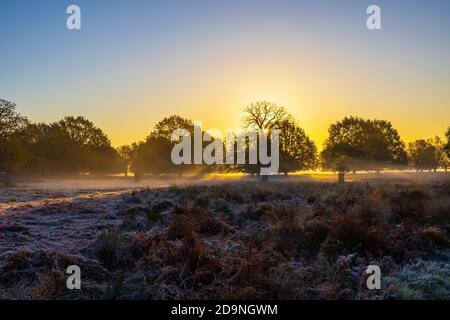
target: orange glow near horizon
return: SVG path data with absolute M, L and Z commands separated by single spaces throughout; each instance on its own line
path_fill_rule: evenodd
M 352 77 L 349 69 L 346 82 L 333 77 L 315 77 L 310 73 L 289 72 L 288 67 L 269 69 L 265 72 L 249 71 L 238 65 L 235 70 L 216 72 L 209 83 L 202 83 L 197 86 L 191 85 L 183 90 L 155 98 L 150 94 L 142 94 L 130 108 L 117 103 L 116 110 L 106 119 L 100 118 L 94 122 L 104 129 L 110 135 L 113 145 L 117 146 L 144 139 L 158 121 L 167 116 L 177 114 L 195 121 L 202 121 L 204 129 L 216 128 L 225 133 L 226 129 L 234 129 L 241 128 L 242 109 L 254 101 L 265 100 L 274 102 L 285 107 L 296 118 L 307 133 L 316 143 L 320 149 L 327 135 L 327 131 L 330 124 L 350 115 L 371 118 L 390 120 L 406 143 L 421 138 L 429 138 L 437 135 L 442 136 L 449 124 L 450 114 L 450 94 L 443 92 L 444 88 L 440 85 L 427 92 L 426 88 L 421 88 L 414 81 L 401 83 L 401 90 L 388 89 L 378 93 L 370 88 L 380 86 L 383 78 L 372 80 L 369 86 L 365 78 Z M 123 122 L 122 110 L 130 110 L 126 114 L 127 122 Z M 409 92 L 415 92 L 414 97 Z
M 45 32 L 32 27 L 17 31 L 18 37 L 12 32 L 4 32 L 5 41 L 16 44 L 1 52 L 3 64 L 1 73 L 9 77 L 0 77 L 0 97 L 17 103 L 18 110 L 35 122 L 52 122 L 69 115 L 83 115 L 108 134 L 114 146 L 144 140 L 156 123 L 165 117 L 175 114 L 194 120 L 201 120 L 205 129 L 214 128 L 221 130 L 241 128 L 242 109 L 254 101 L 267 100 L 285 107 L 299 122 L 320 149 L 330 124 L 350 115 L 391 121 L 406 143 L 416 139 L 443 135 L 450 122 L 450 64 L 449 19 L 445 19 L 449 8 L 447 3 L 415 3 L 417 10 L 405 11 L 402 6 L 389 2 L 383 3 L 383 16 L 386 20 L 386 29 L 371 32 L 365 26 L 366 8 L 358 2 L 345 4 L 330 1 L 244 1 L 235 3 L 203 1 L 194 2 L 177 1 L 173 3 L 138 1 L 133 4 L 110 5 L 102 2 L 83 1 L 83 11 L 94 16 L 80 32 L 69 34 L 62 24 L 60 29 L 56 28 L 61 18 L 55 10 L 48 10 Z M 24 23 L 35 16 L 35 11 L 14 3 L 10 17 L 20 16 Z M 0 21 L 12 28 L 17 24 L 13 18 Z

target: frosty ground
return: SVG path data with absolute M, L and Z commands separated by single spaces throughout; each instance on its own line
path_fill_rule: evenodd
M 448 234 L 450 227 L 450 177 L 446 174 L 391 173 L 378 175 L 373 174 L 349 175 L 347 185 L 337 185 L 331 175 L 275 177 L 268 183 L 262 183 L 256 178 L 185 180 L 146 180 L 136 185 L 129 179 L 54 181 L 25 184 L 9 189 L 0 189 L 0 299 L 322 299 L 450 299 L 450 259 Z M 379 291 L 369 291 L 365 286 L 364 270 L 370 264 L 380 264 L 383 274 L 383 288 Z M 80 265 L 82 272 L 82 291 L 66 290 L 64 268 L 73 264 Z

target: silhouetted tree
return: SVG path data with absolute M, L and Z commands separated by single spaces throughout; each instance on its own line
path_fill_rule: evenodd
M 156 124 L 154 130 L 150 133 L 145 142 L 141 142 L 136 149 L 136 153 L 131 166 L 137 181 L 143 173 L 162 174 L 176 173 L 181 174 L 187 170 L 192 169 L 192 165 L 183 165 L 177 166 L 172 162 L 171 157 L 172 148 L 176 143 L 171 140 L 172 134 L 175 130 L 184 129 L 190 132 L 192 139 L 193 137 L 194 129 L 194 125 L 192 121 L 173 114 L 172 116 L 165 118 Z M 193 139 L 192 140 L 192 147 L 193 145 Z
M 417 140 L 408 144 L 408 152 L 410 165 L 418 171 L 427 170 L 432 170 L 436 171 L 442 164 L 445 160 L 444 156 L 445 156 L 443 145 L 444 146 L 440 138 L 436 137 L 435 139 L 422 140 Z
M 256 163 L 250 163 L 250 157 L 251 157 L 250 153 L 258 150 L 259 144 L 259 134 L 256 135 L 256 141 L 250 141 L 247 131 L 242 131 L 234 137 L 233 145 L 234 159 L 236 164 L 232 168 L 238 172 L 242 172 L 253 175 L 260 175 L 261 165 L 257 155 Z M 244 141 L 244 151 L 243 149 L 245 160 L 245 164 L 238 164 L 238 157 L 241 146 L 242 141 Z
M 110 173 L 114 173 L 123 171 L 120 167 L 120 158 L 117 151 L 112 147 L 109 139 L 105 133 L 99 128 L 95 127 L 93 123 L 83 117 L 66 117 L 58 122 L 57 126 L 67 133 L 71 140 L 80 150 L 80 160 L 81 170 L 90 173 L 99 173 L 103 174 Z
M 434 139 L 430 139 L 430 142 L 435 146 L 436 150 L 436 157 L 438 160 L 438 166 L 433 170 L 436 171 L 439 167 L 445 169 L 447 172 L 447 167 L 449 163 L 449 159 L 446 152 L 446 142 L 441 139 L 441 138 L 437 136 L 436 135 Z
M 70 173 L 74 174 L 82 171 L 84 154 L 80 144 L 72 139 L 68 132 L 56 123 L 48 124 L 41 123 L 37 124 L 31 124 L 22 132 L 23 142 L 30 154 L 30 160 L 25 170 L 30 173 L 38 173 L 42 175 L 51 174 Z
M 22 128 L 26 126 L 28 122 L 26 118 L 17 113 L 15 109 L 16 105 L 13 103 L 6 100 L 0 99 L 0 172 L 4 172 L 5 176 L 5 185 L 8 186 L 12 185 L 12 175 L 20 169 L 26 164 L 28 157 L 28 153 L 21 143 L 19 137 L 19 133 Z
M 117 150 L 110 145 L 106 146 L 93 147 L 86 150 L 85 166 L 84 170 L 90 173 L 103 174 L 101 175 L 120 173 L 124 171 L 124 163 L 121 158 Z
M 402 168 L 407 165 L 408 162 L 407 153 L 405 149 L 405 145 L 402 141 L 396 129 L 393 128 L 390 122 L 383 120 L 372 120 L 370 123 L 372 127 L 372 134 L 368 137 L 369 142 L 368 149 L 369 158 L 368 169 L 378 171 L 386 168 L 391 169 Z
M 85 118 L 80 116 L 76 117 L 69 116 L 59 121 L 58 124 L 69 136 L 71 140 L 83 146 L 88 147 L 93 147 L 95 148 L 100 147 L 111 146 L 110 141 L 106 134 L 99 128 L 95 127 L 93 123 Z
M 28 154 L 26 149 L 22 145 L 17 137 L 10 137 L 6 139 L 0 137 L 0 171 L 5 172 L 5 180 L 4 182 L 5 186 L 12 186 L 12 175 L 22 168 L 26 163 L 28 159 Z
M 448 168 L 450 165 L 450 127 L 446 130 L 445 137 L 446 141 L 444 143 L 444 147 L 443 145 L 445 156 L 442 165 L 446 172 L 447 172 Z
M 17 112 L 16 111 L 16 104 L 0 98 L 0 136 L 5 137 L 10 136 L 15 134 L 28 124 L 28 120 Z
M 397 132 L 389 122 L 380 120 L 366 120 L 356 117 L 347 117 L 342 120 L 331 125 L 328 131 L 329 135 L 325 142 L 321 155 L 323 167 L 329 169 L 339 172 L 339 181 L 344 183 L 344 178 L 345 172 L 361 170 L 380 170 L 386 168 L 397 168 L 407 164 L 407 155 L 402 142 Z
M 121 172 L 123 171 L 121 159 L 117 151 L 112 147 L 109 139 L 101 129 L 95 127 L 93 123 L 82 117 L 66 117 L 60 121 L 50 124 L 30 124 L 23 130 L 21 134 L 24 144 L 30 153 L 31 160 L 26 168 L 28 172 L 34 172 L 43 174 L 52 173 L 65 173 L 76 174 L 84 172 L 101 174 Z
M 124 145 L 117 148 L 117 151 L 123 163 L 123 168 L 125 176 L 128 176 L 128 173 L 132 162 L 136 155 L 136 153 L 138 145 L 137 143 L 134 143 L 130 145 Z
M 280 171 L 285 173 L 302 170 L 315 169 L 317 165 L 317 148 L 312 140 L 307 136 L 302 128 L 298 126 L 294 120 L 290 119 L 280 123 L 277 127 L 280 131 Z
M 279 106 L 274 103 L 265 101 L 252 102 L 249 106 L 244 108 L 244 114 L 242 120 L 244 128 L 247 129 L 258 130 L 268 136 L 268 151 L 270 152 L 270 145 L 271 133 L 273 129 L 279 129 L 283 122 L 290 119 L 291 117 L 284 107 Z M 259 175 L 261 165 L 246 165 L 246 172 L 251 172 L 256 171 Z M 263 181 L 267 181 L 269 176 L 262 176 Z M 288 154 L 286 154 L 284 159 L 288 162 Z
M 444 148 L 446 152 L 448 157 L 450 158 L 450 126 L 447 130 L 446 135 L 445 133 L 446 139 L 446 143 Z
M 171 160 L 172 143 L 167 138 L 159 137 L 149 136 L 145 142 L 140 144 L 137 148 L 136 155 L 133 165 L 134 172 L 140 174 L 144 173 L 157 174 L 166 174 L 173 173 L 177 170 Z
M 194 129 L 194 125 L 192 121 L 188 119 L 181 117 L 177 115 L 174 115 L 167 117 L 162 120 L 155 125 L 154 129 L 151 133 L 149 137 L 157 137 L 164 138 L 171 141 L 172 133 L 176 130 L 180 129 L 184 129 L 188 131 L 193 135 Z
M 257 129 L 267 131 L 269 131 L 280 126 L 282 122 L 286 120 L 290 117 L 286 110 L 282 107 L 274 103 L 266 101 L 261 101 L 252 103 L 244 109 L 244 115 L 242 120 L 245 129 Z

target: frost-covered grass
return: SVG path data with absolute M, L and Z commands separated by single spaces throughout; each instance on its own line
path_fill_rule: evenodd
M 448 260 L 448 251 L 446 260 L 436 261 L 432 259 L 427 261 L 421 259 L 412 262 L 403 266 L 396 272 L 391 275 L 392 286 L 400 299 L 450 299 L 450 264 Z
M 389 299 L 449 299 L 449 243 L 450 181 L 443 176 L 439 180 L 425 181 L 386 180 L 356 181 L 345 185 L 301 179 L 275 179 L 271 182 L 245 181 L 185 185 L 129 191 L 122 189 L 67 191 L 38 191 L 28 199 L 17 188 L 14 201 L 3 202 L 0 217 L 0 298 L 55 299 Z M 369 264 L 379 264 L 383 276 L 382 291 L 371 291 L 366 289 L 364 272 Z M 82 291 L 70 291 L 65 288 L 65 268 L 73 263 L 82 268 Z

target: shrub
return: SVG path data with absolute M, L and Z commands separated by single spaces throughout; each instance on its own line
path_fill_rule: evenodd
M 94 252 L 96 256 L 103 265 L 110 270 L 117 270 L 122 268 L 126 268 L 131 266 L 135 264 L 135 259 L 132 255 L 132 251 L 130 249 L 130 244 L 126 238 L 121 234 L 119 230 L 115 229 L 106 229 L 99 235 L 94 245 Z
M 310 253 L 317 253 L 321 246 L 323 242 L 327 239 L 330 229 L 325 223 L 317 219 L 312 219 L 314 220 L 307 221 L 304 225 L 301 230 L 303 247 Z
M 205 234 L 217 234 L 226 231 L 228 227 L 225 222 L 222 221 L 215 216 L 207 209 L 183 206 L 178 206 L 174 211 L 174 216 L 169 224 L 168 235 L 170 239 L 177 239 L 182 238 L 187 234 L 194 232 Z
M 344 215 L 340 214 L 335 217 L 332 224 L 332 228 L 329 236 L 326 242 L 323 243 L 322 248 L 327 255 L 336 255 L 341 254 L 345 251 L 351 252 L 357 250 L 361 252 L 367 252 L 376 255 L 380 254 L 383 250 L 385 246 L 383 238 L 383 233 L 381 229 L 378 229 L 374 226 L 368 226 L 348 214 Z

